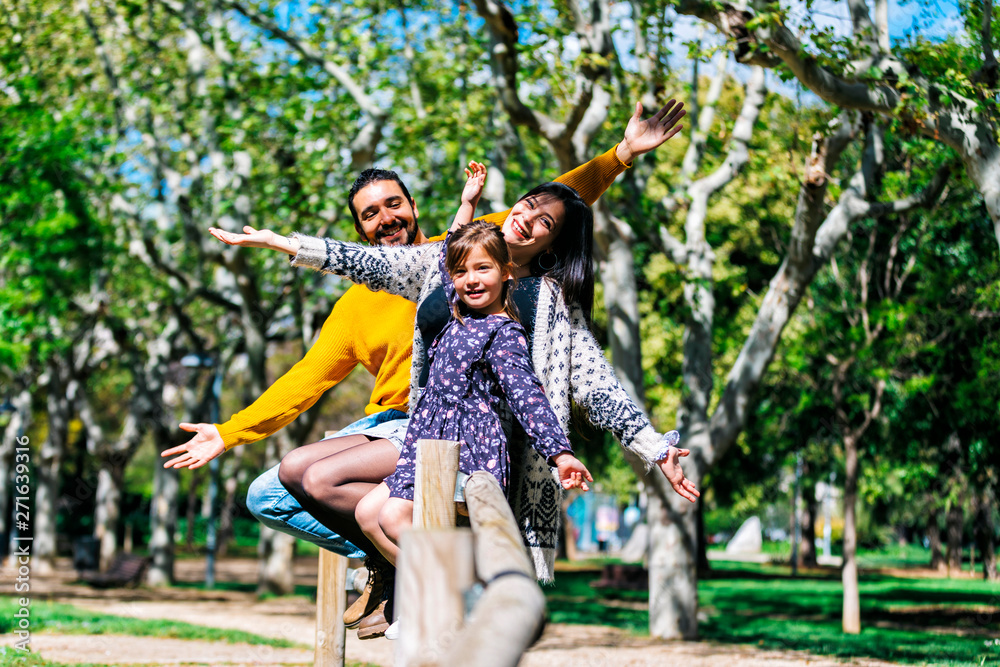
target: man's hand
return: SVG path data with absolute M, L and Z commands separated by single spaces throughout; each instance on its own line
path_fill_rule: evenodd
M 563 451 L 551 458 L 556 466 L 561 484 L 564 489 L 580 488 L 584 491 L 588 491 L 589 487 L 586 481 L 593 482 L 593 478 L 583 463 L 568 451 Z
M 677 494 L 694 503 L 699 496 L 700 498 L 700 493 L 693 482 L 685 477 L 684 473 L 679 463 L 679 457 L 685 457 L 690 454 L 690 450 L 671 446 L 667 452 L 667 457 L 656 463 Z
M 204 465 L 224 452 L 225 446 L 217 427 L 213 424 L 201 423 L 197 424 L 181 423 L 180 429 L 187 431 L 197 434 L 186 443 L 162 452 L 161 457 L 180 455 L 164 463 L 164 468 L 184 468 L 195 469 Z
M 683 126 L 677 124 L 686 113 L 683 103 L 677 103 L 672 98 L 655 114 L 647 120 L 641 119 L 643 108 L 641 102 L 637 102 L 633 116 L 629 119 L 622 142 L 617 147 L 618 158 L 625 164 L 631 163 L 634 158 L 657 148 L 682 130 Z
M 213 227 L 208 230 L 214 237 L 226 244 L 252 248 L 261 248 L 277 250 L 293 256 L 297 254 L 300 245 L 298 239 L 291 239 L 269 230 L 257 230 L 250 226 L 243 226 L 243 234 L 237 234 Z

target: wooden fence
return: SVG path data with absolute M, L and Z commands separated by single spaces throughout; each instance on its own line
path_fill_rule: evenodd
M 509 504 L 495 478 L 487 472 L 473 473 L 465 483 L 465 500 L 471 528 L 456 528 L 455 482 L 458 468 L 458 442 L 421 440 L 417 448 L 414 528 L 402 535 L 397 566 L 395 598 L 397 615 L 402 619 L 395 657 L 396 667 L 422 667 L 439 666 L 514 667 L 525 650 L 537 639 L 543 626 L 545 603 Z M 342 618 L 346 602 L 346 558 L 321 550 L 317 602 L 316 667 L 344 666 L 345 633 Z

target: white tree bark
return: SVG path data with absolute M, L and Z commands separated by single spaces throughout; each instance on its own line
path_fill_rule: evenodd
M 11 510 L 10 499 L 12 495 L 13 466 L 15 462 L 15 450 L 18 445 L 18 438 L 23 436 L 31 425 L 32 417 L 32 399 L 30 390 L 26 387 L 20 390 L 11 400 L 14 410 L 4 431 L 0 445 L 0 537 L 4 542 L 0 547 L 1 551 L 6 551 L 12 527 L 11 522 Z
M 685 326 L 682 369 L 685 390 L 678 413 L 678 427 L 683 434 L 685 448 L 692 449 L 692 457 L 685 462 L 686 475 L 698 485 L 705 474 L 702 453 L 711 449 L 708 409 L 713 388 L 712 335 L 715 303 L 712 291 L 714 252 L 705 239 L 705 221 L 710 197 L 720 191 L 734 179 L 749 159 L 748 143 L 764 100 L 764 70 L 755 66 L 746 87 L 745 99 L 734 129 L 728 153 L 722 165 L 712 173 L 690 183 L 686 193 L 691 206 L 686 210 L 684 256 L 687 267 L 684 295 L 690 313 Z M 697 638 L 697 557 L 698 553 L 697 506 L 668 491 L 666 504 L 661 497 L 652 505 L 650 525 L 650 632 L 656 638 Z M 705 122 L 695 131 L 707 134 L 714 111 L 714 103 L 702 108 L 701 115 Z M 711 89 L 720 91 L 725 66 L 721 62 Z M 688 167 L 692 176 L 698 169 L 701 155 L 696 151 Z
M 67 363 L 63 360 L 56 360 L 49 365 L 46 378 L 40 382 L 46 393 L 48 428 L 46 438 L 42 443 L 33 466 L 37 479 L 33 509 L 33 533 L 32 556 L 38 572 L 44 574 L 53 570 L 57 553 L 57 528 L 56 523 L 59 492 L 59 472 L 68 442 L 70 421 L 72 417 L 74 398 L 78 385 L 71 375 L 72 362 Z

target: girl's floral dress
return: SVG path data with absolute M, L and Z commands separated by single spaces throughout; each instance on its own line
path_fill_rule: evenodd
M 506 494 L 509 481 L 510 463 L 506 438 L 498 413 L 502 403 L 506 403 L 527 434 L 534 449 L 547 459 L 563 451 L 573 451 L 532 368 L 524 329 L 519 323 L 503 315 L 481 315 L 473 313 L 463 316 L 463 323 L 452 317 L 428 350 L 430 372 L 427 384 L 410 416 L 410 421 L 395 472 L 386 479 L 391 496 L 413 500 L 417 441 L 421 439 L 453 440 L 460 443 L 459 470 L 467 474 L 480 470 L 492 473 Z M 454 285 L 445 267 L 445 260 L 448 244 L 446 240 L 439 258 L 439 266 L 449 304 L 457 299 Z

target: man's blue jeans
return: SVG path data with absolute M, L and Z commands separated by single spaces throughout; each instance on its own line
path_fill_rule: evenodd
M 363 558 L 366 554 L 345 538 L 335 533 L 311 516 L 285 488 L 278 479 L 279 464 L 257 477 L 250 486 L 246 501 L 248 510 L 263 524 L 273 529 L 313 543 L 322 548 L 347 557 Z M 387 421 L 407 418 L 407 414 L 398 410 L 390 409 L 366 417 L 349 425 L 331 437 L 337 437 L 355 434 Z

